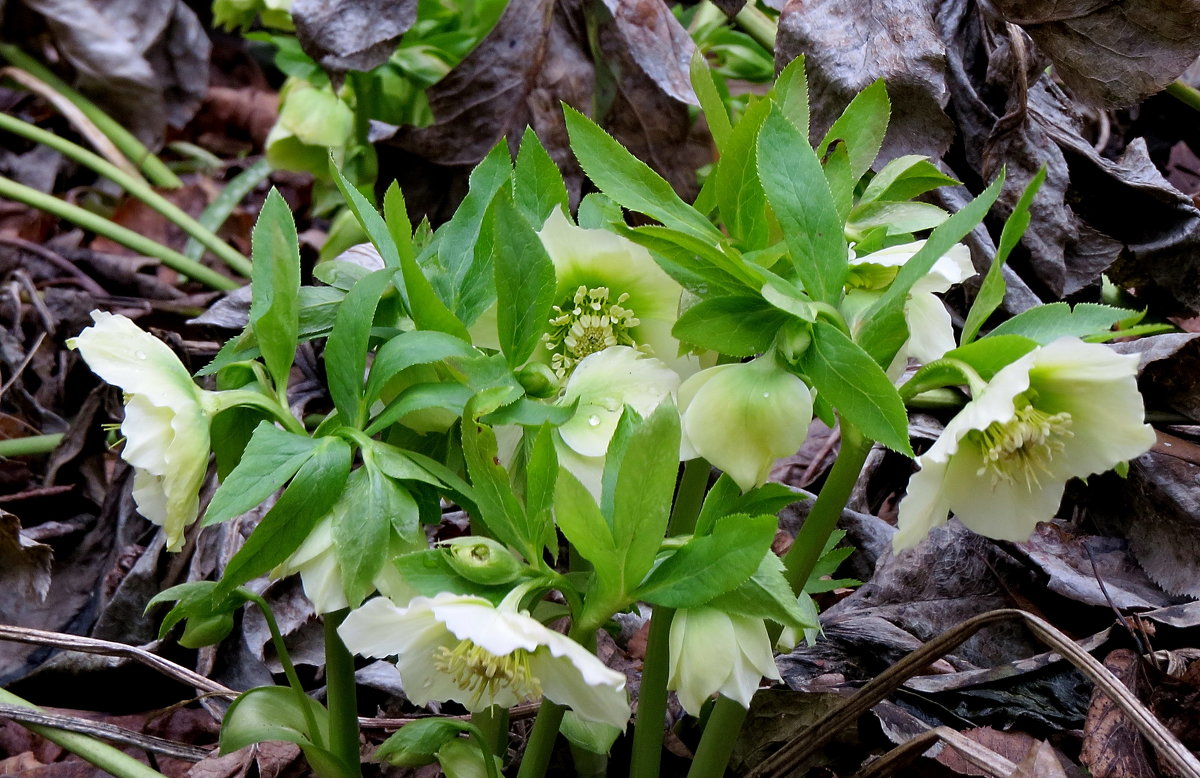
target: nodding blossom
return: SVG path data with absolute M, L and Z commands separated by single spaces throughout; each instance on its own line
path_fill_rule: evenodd
M 914 474 L 899 507 L 898 531 L 892 540 L 897 551 L 913 546 L 952 512 L 970 529 L 993 538 L 1014 541 L 1026 540 L 1038 522 L 1051 519 L 1059 506 L 1067 479 L 1103 472 L 1148 450 L 1156 441 L 1152 428 L 1144 422 L 1144 405 L 1136 385 L 1137 355 L 1119 355 L 1107 347 L 1068 337 L 1036 349 L 998 371 L 984 389 L 956 415 L 930 450 L 917 459 L 920 470 Z

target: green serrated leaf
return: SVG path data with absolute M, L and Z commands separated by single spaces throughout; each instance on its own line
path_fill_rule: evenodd
M 555 513 L 558 526 L 573 548 L 586 560 L 592 564 L 602 588 L 607 591 L 619 593 L 623 590 L 623 579 L 620 569 L 620 555 L 609 524 L 589 492 L 570 471 L 560 467 L 555 486 Z
M 841 140 L 847 147 L 852 179 L 856 182 L 870 169 L 880 149 L 887 129 L 891 106 L 884 81 L 879 78 L 853 98 L 841 115 L 829 129 L 817 150 L 817 156 L 823 156 L 834 141 Z
M 718 519 L 710 535 L 694 538 L 655 568 L 638 589 L 637 597 L 654 604 L 677 608 L 698 607 L 732 590 L 750 578 L 771 546 L 778 523 L 774 516 L 731 515 Z
M 382 743 L 374 753 L 372 758 L 399 767 L 416 767 L 436 762 L 436 753 L 446 743 L 464 733 L 477 732 L 476 728 L 468 722 L 449 718 L 432 717 L 413 721 L 403 727 Z
M 270 374 L 277 387 L 285 387 L 298 341 L 298 299 L 300 284 L 300 260 L 297 233 L 290 208 L 278 191 L 271 188 L 252 233 L 252 297 L 249 315 L 250 326 L 254 333 Z
M 813 326 L 813 342 L 803 358 L 804 371 L 812 380 L 814 386 L 838 411 L 839 415 L 867 436 L 900 453 L 913 456 L 908 437 L 907 413 L 899 394 L 880 366 L 861 348 L 839 329 L 819 319 Z
M 974 340 L 982 326 L 1003 301 L 1006 289 L 1002 268 L 1011 252 L 1025 232 L 1031 220 L 1030 207 L 1047 174 L 1047 168 L 1044 164 L 1029 182 L 1004 225 L 996 254 L 988 270 L 964 323 L 960 343 L 965 346 Z
M 454 336 L 439 331 L 413 331 L 399 334 L 386 342 L 377 350 L 367 380 L 363 401 L 369 404 L 376 400 L 388 382 L 402 371 L 414 366 L 435 363 L 451 357 L 471 358 L 480 353 L 466 342 Z
M 461 384 L 450 382 L 420 383 L 406 388 L 396 395 L 377 416 L 373 418 L 364 430 L 367 435 L 375 435 L 391 425 L 400 421 L 408 414 L 433 408 L 443 409 L 457 416 L 461 416 L 466 404 L 474 393 L 471 389 Z
M 809 97 L 805 69 L 804 57 L 802 55 L 795 58 L 781 70 L 769 95 L 789 122 L 796 128 L 802 137 L 807 138 L 809 133 Z
M 432 597 L 444 592 L 450 592 L 455 594 L 479 596 L 498 604 L 511 589 L 511 585 L 490 586 L 471 581 L 458 574 L 447 561 L 442 549 L 425 549 L 396 557 L 393 562 L 406 583 L 422 596 Z
M 779 624 L 798 629 L 810 628 L 816 626 L 816 620 L 800 607 L 796 597 L 786 579 L 782 562 L 774 553 L 766 553 L 752 576 L 733 590 L 710 601 L 707 606 L 730 613 L 755 618 L 769 619 Z
M 773 341 L 777 332 L 791 316 L 766 302 L 762 298 L 747 295 L 714 297 L 702 300 L 685 311 L 676 322 L 671 332 L 678 340 L 720 353 L 741 357 L 763 353 Z
M 341 575 L 342 586 L 351 607 L 356 607 L 375 590 L 374 581 L 394 551 L 391 542 L 393 531 L 412 550 L 424 545 L 424 537 L 419 525 L 418 506 L 408 492 L 374 465 L 366 463 L 351 474 L 341 495 L 329 512 L 335 556 Z
M 727 150 L 727 141 L 731 132 L 730 118 L 719 93 L 710 68 L 702 52 L 697 48 L 693 52 L 690 64 L 690 79 L 717 149 L 723 156 Z
M 869 202 L 877 200 L 896 201 L 909 200 L 933 189 L 945 186 L 952 186 L 961 183 L 944 174 L 923 155 L 906 155 L 889 161 L 869 183 L 863 191 L 860 202 Z
M 539 548 L 544 535 L 540 532 L 534 533 L 526 524 L 525 510 L 513 490 L 507 470 L 499 464 L 496 439 L 491 428 L 473 419 L 472 404 L 468 403 L 462 426 L 463 452 L 475 491 L 480 518 L 497 539 L 518 549 L 529 558 L 535 557 L 534 546 Z
M 532 128 L 527 127 L 523 135 L 515 166 L 513 181 L 513 203 L 531 228 L 540 229 L 552 212 L 560 207 L 566 213 L 569 209 L 569 198 L 560 170 L 543 146 Z
M 937 260 L 977 226 L 983 219 L 1003 187 L 1004 175 L 1002 171 L 995 181 L 978 196 L 933 231 L 920 249 L 901 268 L 892 284 L 864 316 L 864 324 L 857 337 L 859 343 L 879 365 L 888 365 L 907 339 L 908 332 L 903 313 L 905 301 L 913 285 L 917 280 L 926 276 Z
M 778 110 L 772 110 L 764 122 L 759 138 L 758 153 L 758 171 L 767 197 L 783 230 L 796 272 L 805 289 L 813 299 L 834 304 L 839 302 L 848 271 L 848 255 L 841 222 L 820 161 L 804 137 Z
M 623 206 L 656 219 L 665 225 L 713 242 L 719 241 L 724 237 L 704 216 L 682 201 L 666 181 L 633 155 L 590 119 L 572 108 L 563 105 L 571 146 L 584 171 L 602 192 Z
M 363 381 L 371 329 L 380 299 L 392 283 L 396 271 L 386 268 L 371 273 L 354 285 L 339 308 L 333 329 L 328 338 L 324 354 L 329 391 L 343 423 L 358 426 L 365 422 L 365 413 L 368 406 L 363 394 Z
M 250 689 L 237 697 L 227 710 L 221 726 L 220 753 L 227 754 L 253 744 L 272 741 L 288 742 L 310 748 L 317 742 L 328 742 L 329 730 L 329 712 L 317 701 L 306 696 L 302 698 L 318 728 L 318 732 L 310 732 L 300 698 L 290 687 L 268 686 Z M 332 754 L 326 751 L 329 760 L 336 761 Z
M 351 450 L 348 444 L 338 438 L 326 437 L 318 440 L 311 456 L 304 462 L 288 486 L 227 565 L 215 595 L 221 597 L 246 582 L 267 572 L 283 562 L 297 549 L 320 519 L 327 514 L 341 495 L 350 471 Z
M 1023 356 L 1038 346 L 1037 342 L 1024 336 L 1012 334 L 1008 335 L 1000 334 L 979 340 L 952 350 L 944 355 L 943 359 L 953 359 L 961 361 L 969 365 L 985 380 L 990 380 L 1000 369 Z
M 271 422 L 263 421 L 256 427 L 239 463 L 231 472 L 214 495 L 205 513 L 202 525 L 207 526 L 229 520 L 258 506 L 295 474 L 314 453 L 318 443 L 311 438 L 280 430 Z
M 731 236 L 743 247 L 753 249 L 765 248 L 769 240 L 769 226 L 766 214 L 767 200 L 757 173 L 757 138 L 763 123 L 771 107 L 771 102 L 763 100 L 750 105 L 730 134 L 721 157 L 711 175 L 715 201 L 723 223 Z
M 876 201 L 859 205 L 850 212 L 847 229 L 859 233 L 882 227 L 887 235 L 901 235 L 935 228 L 947 220 L 950 214 L 936 205 L 918 202 L 904 202 Z
M 988 338 L 1001 335 L 1021 335 L 1035 341 L 1041 345 L 1046 345 L 1062 337 L 1072 336 L 1080 338 L 1108 333 L 1113 325 L 1130 315 L 1133 311 L 1099 304 L 1085 303 L 1076 304 L 1073 308 L 1065 302 L 1058 302 L 1029 309 L 1004 322 L 989 333 Z
M 827 182 L 830 190 L 839 220 L 845 223 L 849 217 L 853 206 L 854 192 L 856 181 L 851 170 L 849 153 L 845 144 L 837 143 L 831 151 L 827 153 L 823 165 Z M 853 229 L 853 225 L 847 225 L 847 229 Z
M 494 263 L 499 344 L 510 366 L 516 368 L 528 360 L 544 334 L 556 291 L 556 277 L 555 268 L 538 235 L 505 197 L 498 197 L 494 204 L 496 219 L 506 227 L 496 231 Z

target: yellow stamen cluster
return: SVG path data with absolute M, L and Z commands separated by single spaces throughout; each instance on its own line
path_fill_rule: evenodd
M 981 476 L 991 472 L 993 479 L 1012 484 L 1021 479 L 1029 490 L 1040 486 L 1040 475 L 1053 475 L 1048 466 L 1051 459 L 1064 449 L 1063 439 L 1074 436 L 1071 430 L 1072 416 L 1067 412 L 1050 414 L 1033 407 L 1026 398 L 1024 407 L 1018 407 L 1013 417 L 1003 422 L 994 422 L 982 431 L 974 431 L 972 435 L 981 448 L 983 464 L 976 473 Z
M 473 694 L 471 704 L 476 706 L 482 699 L 494 699 L 499 690 L 508 689 L 523 701 L 538 699 L 542 693 L 539 681 L 533 676 L 530 666 L 530 652 L 520 649 L 503 656 L 494 655 L 470 640 L 462 640 L 452 649 L 444 647 L 440 648 L 434 659 L 436 669 L 451 676 L 458 687 Z
M 589 288 L 581 285 L 571 299 L 553 307 L 553 314 L 549 321 L 549 331 L 543 336 L 551 355 L 551 367 L 560 379 L 565 378 L 584 357 L 615 345 L 636 346 L 629 331 L 641 322 L 631 310 L 623 307 L 629 294 L 622 294 L 610 303 L 610 290 L 606 287 Z

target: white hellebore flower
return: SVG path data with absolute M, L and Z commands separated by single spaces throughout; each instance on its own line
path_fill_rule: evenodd
M 629 346 L 646 352 L 678 370 L 695 371 L 695 357 L 678 357 L 679 342 L 670 334 L 678 315 L 683 288 L 659 267 L 647 249 L 607 230 L 575 227 L 559 208 L 549 216 L 538 236 L 555 267 L 556 281 L 555 303 L 544 342 L 548 363 L 561 379 L 570 374 L 585 357 L 613 346 Z
M 91 312 L 95 324 L 68 341 L 68 347 L 78 349 L 92 370 L 106 381 L 125 390 L 125 417 L 120 429 L 127 440 L 120 455 L 135 468 L 133 497 L 141 515 L 166 529 L 168 550 L 177 551 L 182 547 L 184 529 L 197 519 L 199 508 L 198 494 L 206 473 L 210 450 L 210 417 L 218 408 L 217 394 L 200 389 L 171 349 L 127 318 L 100 311 Z
M 414 597 L 404 609 L 379 596 L 350 613 L 338 630 L 349 650 L 365 656 L 380 657 L 395 655 L 406 695 L 417 706 L 433 701 L 455 700 L 475 713 L 496 704 L 505 708 L 544 696 L 575 711 L 579 717 L 624 729 L 630 714 L 623 675 L 605 666 L 596 656 L 571 639 L 552 630 L 506 602 L 497 607 L 480 597 L 441 593 L 433 597 Z
M 903 312 L 910 335 L 888 370 L 890 376 L 898 378 L 910 357 L 923 364 L 936 360 L 956 347 L 954 332 L 950 315 L 937 295 L 977 274 L 971 262 L 969 249 L 964 244 L 956 244 L 936 261 L 928 274 L 917 281 L 911 289 Z M 919 240 L 911 243 L 892 246 L 850 261 L 851 268 L 872 265 L 882 268 L 900 268 L 924 246 L 925 241 Z
M 899 508 L 898 531 L 892 541 L 897 551 L 917 544 L 930 529 L 945 522 L 951 510 L 971 530 L 999 540 L 1025 541 L 1039 521 L 1051 519 L 1059 506 L 1067 479 L 1103 472 L 1148 450 L 1156 440 L 1152 428 L 1143 422 L 1144 406 L 1135 381 L 1138 356 L 1117 354 L 1107 347 L 1067 337 L 1037 349 L 1001 369 L 984 389 L 958 413 L 929 451 L 917 459 L 921 470 L 914 474 Z
M 763 620 L 744 616 L 728 614 L 713 608 L 701 607 L 677 611 L 672 621 L 669 636 L 669 676 L 667 688 L 675 691 L 683 708 L 692 715 L 698 715 L 703 704 L 715 692 L 736 701 L 747 708 L 763 677 L 779 681 L 780 675 L 774 661 L 770 638 Z
M 804 442 L 812 417 L 813 405 L 810 390 L 801 379 L 777 366 L 771 355 L 746 363 L 720 365 L 705 369 L 687 379 L 678 390 L 682 421 L 684 458 L 702 457 L 728 474 L 744 492 L 765 482 L 776 459 L 794 454 Z
M 606 453 L 625 406 L 629 406 L 642 416 L 650 415 L 663 401 L 674 396 L 680 381 L 678 374 L 657 358 L 645 356 L 629 346 L 612 346 L 601 351 L 587 355 L 575 366 L 557 403 L 565 406 L 578 402 L 575 414 L 558 428 L 558 452 L 561 465 L 565 467 L 598 498 Z

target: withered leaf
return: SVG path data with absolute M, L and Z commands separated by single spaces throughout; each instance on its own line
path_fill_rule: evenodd
M 1149 760 L 1145 743 L 1132 721 L 1111 699 L 1100 690 L 1095 690 L 1084 727 L 1083 747 L 1080 759 L 1090 770 L 1093 778 L 1154 778 L 1157 774 Z M 1104 665 L 1130 689 L 1137 692 L 1139 656 L 1129 649 L 1119 649 L 1107 655 Z
M 1139 0 L 1135 2 L 1098 2 L 1094 0 L 1056 0 L 1048 3 L 1035 0 L 996 0 L 995 5 L 1008 21 L 1024 28 L 1054 64 L 1056 74 L 1081 98 L 1103 107 L 1111 108 L 1131 105 L 1161 90 L 1180 75 L 1200 54 L 1200 3 L 1196 0 Z
M 7 615 L 2 603 L 7 599 L 26 598 L 42 601 L 48 592 L 51 578 L 52 548 L 27 537 L 22 530 L 19 519 L 13 514 L 0 510 L 0 590 L 6 591 L 6 598 L 0 598 L 0 615 Z
M 699 105 L 691 85 L 689 66 L 695 47 L 691 38 L 662 0 L 602 0 L 613 17 L 616 29 L 624 42 L 630 58 L 665 94 L 680 102 Z
M 1150 407 L 1168 408 L 1200 421 L 1200 333 L 1173 333 L 1147 337 L 1132 341 L 1114 344 L 1113 348 L 1120 353 L 1136 353 L 1140 355 L 1138 387 Z
M 388 60 L 401 37 L 416 21 L 418 0 L 294 0 L 291 10 L 298 38 L 305 52 L 327 70 L 337 73 L 343 73 L 350 70 L 368 71 Z
M 948 149 L 956 129 L 944 110 L 949 97 L 946 75 L 946 48 L 935 17 L 942 3 L 935 0 L 873 0 L 851 4 L 838 0 L 791 1 L 782 9 L 776 47 L 776 63 L 779 68 L 803 53 L 811 91 L 812 139 L 818 142 L 854 95 L 877 79 L 884 78 L 892 105 L 892 117 L 881 151 L 880 162 L 905 154 L 923 154 L 937 159 Z

